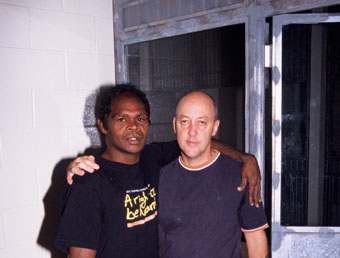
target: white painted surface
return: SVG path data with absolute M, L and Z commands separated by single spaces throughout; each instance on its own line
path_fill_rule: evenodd
M 71 14 L 58 11 L 50 11 L 36 10 L 30 9 L 30 34 L 32 47 L 40 49 L 61 50 L 88 51 L 94 51 L 95 47 L 94 17 L 75 14 Z
M 114 66 L 112 0 L 99 1 L 61 0 L 0 0 L 0 154 L 0 258 L 36 258 L 51 257 L 51 251 L 37 242 L 46 214 L 45 208 L 46 201 L 51 205 L 56 198 L 53 194 L 52 184 L 55 184 L 56 171 L 63 182 L 65 172 L 57 169 L 64 159 L 73 157 L 90 146 L 90 140 L 83 126 L 84 107 L 87 99 L 102 83 L 114 83 Z
M 1 19 L 0 28 L 0 43 L 2 46 L 19 47 L 29 47 L 29 17 L 28 8 L 22 7 L 15 7 L 3 5 L 0 8 L 0 15 Z
M 61 10 L 63 5 L 63 2 L 60 0 L 0 0 L 0 3 L 7 4 L 5 3 L 17 6 L 24 6 L 29 7 L 42 9 Z
M 85 14 L 90 15 L 98 16 L 99 17 L 112 18 L 112 12 L 113 14 L 112 5 L 112 0 L 102 0 L 98 1 L 88 0 L 64 0 L 64 7 L 66 11 Z
M 45 88 L 52 89 L 65 88 L 65 60 L 63 52 L 35 50 L 29 49 L 5 48 L 0 47 L 0 82 L 1 80 L 0 88 L 11 89 L 15 88 L 20 89 L 24 88 L 29 89 L 40 88 L 47 89 Z

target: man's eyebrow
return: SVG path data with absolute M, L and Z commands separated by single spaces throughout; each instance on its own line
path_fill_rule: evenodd
M 125 116 L 126 114 L 119 112 L 115 113 L 114 114 L 113 112 L 112 117 L 119 116 Z
M 124 117 L 129 115 L 128 113 L 120 112 L 116 112 L 118 113 L 114 113 L 113 112 L 112 117 L 118 116 L 120 116 Z M 137 116 L 148 116 L 146 112 L 142 112 L 137 114 L 135 115 Z
M 189 118 L 189 116 L 184 114 L 180 114 L 179 117 L 182 118 Z
M 182 114 L 178 117 L 181 118 L 190 118 L 190 116 L 188 115 Z M 208 119 L 208 116 L 201 116 L 197 118 L 195 119 Z
M 127 115 L 123 113 L 119 112 L 115 113 L 114 112 L 111 116 L 112 119 L 113 117 L 113 119 L 117 117 L 126 117 Z

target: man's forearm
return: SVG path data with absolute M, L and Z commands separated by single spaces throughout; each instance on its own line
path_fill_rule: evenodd
M 96 254 L 96 250 L 89 249 L 85 248 L 74 247 L 70 247 L 69 254 L 68 258 L 95 258 Z
M 217 150 L 223 154 L 235 160 L 240 161 L 244 161 L 244 157 L 243 156 L 248 154 L 243 153 L 240 151 L 232 147 L 231 146 L 220 141 L 215 139 L 212 139 L 211 144 L 211 148 Z
M 268 247 L 267 238 L 264 229 L 262 229 L 257 231 L 248 233 L 246 232 L 244 233 L 246 241 L 248 252 L 248 257 L 251 258 L 266 258 L 268 255 Z

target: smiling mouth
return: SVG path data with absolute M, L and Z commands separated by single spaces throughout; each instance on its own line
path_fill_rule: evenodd
M 127 137 L 125 138 L 129 143 L 133 144 L 137 144 L 141 142 L 143 138 L 144 137 Z

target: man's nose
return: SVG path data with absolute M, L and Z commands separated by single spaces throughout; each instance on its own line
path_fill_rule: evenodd
M 133 119 L 129 121 L 128 124 L 127 129 L 130 130 L 138 130 L 139 127 L 138 126 L 137 121 L 136 121 Z
M 188 130 L 189 135 L 191 135 L 192 136 L 197 134 L 197 130 L 194 124 L 192 122 L 189 126 L 189 132 Z

